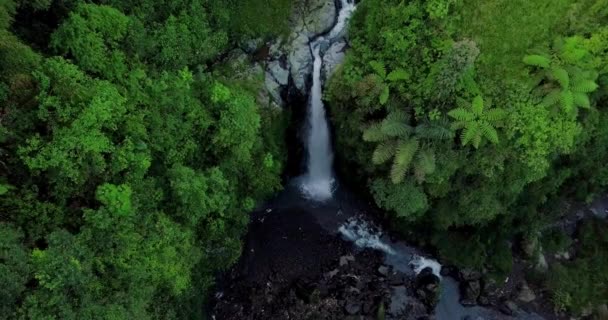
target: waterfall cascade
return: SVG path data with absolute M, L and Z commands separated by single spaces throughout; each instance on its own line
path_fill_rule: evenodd
M 333 156 L 329 128 L 322 99 L 322 87 L 321 70 L 323 66 L 323 52 L 330 42 L 342 37 L 349 18 L 355 10 L 354 0 L 341 0 L 341 6 L 336 23 L 326 36 L 321 36 L 309 43 L 314 59 L 312 81 L 307 119 L 307 135 L 305 143 L 307 148 L 307 171 L 302 180 L 301 188 L 305 195 L 312 200 L 323 201 L 331 199 L 335 180 L 332 168 L 333 162 Z

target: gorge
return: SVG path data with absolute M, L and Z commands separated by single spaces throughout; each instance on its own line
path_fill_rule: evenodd
M 243 255 L 236 267 L 218 281 L 220 289 L 215 295 L 212 319 L 339 319 L 361 315 L 366 319 L 379 319 L 380 314 L 387 319 L 421 319 L 426 316 L 441 320 L 464 319 L 544 319 L 540 316 L 516 310 L 509 316 L 490 308 L 478 307 L 465 307 L 460 304 L 459 283 L 446 273 L 442 277 L 442 266 L 432 258 L 383 232 L 371 214 L 378 209 L 360 200 L 339 182 L 334 174 L 332 142 L 323 99 L 323 81 L 322 74 L 324 55 L 331 44 L 344 38 L 349 18 L 356 8 L 353 0 L 336 0 L 336 21 L 328 32 L 313 36 L 308 45 L 313 59 L 309 94 L 305 123 L 302 127 L 306 152 L 304 174 L 293 179 L 284 191 L 253 213 Z M 343 279 L 355 279 L 352 284 Z

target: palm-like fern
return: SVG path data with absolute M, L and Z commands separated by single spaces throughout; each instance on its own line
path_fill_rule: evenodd
M 588 109 L 591 105 L 588 94 L 598 89 L 598 85 L 593 80 L 594 76 L 590 73 L 584 72 L 577 68 L 571 67 L 570 68 L 564 67 L 548 58 L 540 55 L 529 55 L 523 58 L 523 62 L 528 65 L 540 68 L 544 71 L 543 76 L 549 80 L 550 86 L 544 93 L 543 105 L 550 107 L 558 105 L 566 112 L 570 112 L 575 110 L 575 108 L 583 108 Z
M 449 136 L 449 133 L 444 132 L 441 128 L 428 126 L 424 128 L 421 126 L 415 128 L 409 125 L 409 117 L 405 112 L 399 111 L 395 111 L 390 113 L 385 119 L 379 122 L 373 123 L 364 130 L 363 139 L 368 142 L 374 142 L 378 143 L 373 153 L 372 160 L 374 164 L 382 164 L 392 159 L 392 163 L 390 175 L 392 182 L 396 184 L 402 182 L 407 172 L 413 167 L 415 175 L 419 181 L 423 181 L 426 175 L 431 174 L 435 171 L 435 155 L 431 150 L 423 146 L 422 139 L 433 136 L 438 138 L 442 136 Z M 428 135 L 426 136 L 421 134 L 419 138 L 417 133 L 423 131 Z
M 457 130 L 462 129 L 461 136 L 461 141 L 464 146 L 470 143 L 477 149 L 481 142 L 485 139 L 495 144 L 499 142 L 498 134 L 495 128 L 498 122 L 506 116 L 506 112 L 498 108 L 485 108 L 482 96 L 476 96 L 468 106 L 464 107 L 460 107 L 452 110 L 447 114 L 456 121 L 452 124 L 452 129 Z
M 379 101 L 381 105 L 385 105 L 390 95 L 390 90 L 388 82 L 392 82 L 401 81 L 409 79 L 409 75 L 406 70 L 400 69 L 396 69 L 387 74 L 385 66 L 381 63 L 377 61 L 372 61 L 369 63 L 375 74 L 380 80 L 381 92 L 379 97 Z

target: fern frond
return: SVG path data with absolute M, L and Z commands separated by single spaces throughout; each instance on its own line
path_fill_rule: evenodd
M 475 115 L 480 116 L 483 112 L 484 106 L 484 102 L 482 97 L 478 95 L 473 100 L 471 104 L 471 109 Z
M 550 67 L 550 59 L 546 57 L 539 55 L 528 55 L 523 58 L 523 62 L 527 65 L 534 66 L 542 68 L 547 69 Z
M 386 76 L 387 80 L 388 80 L 392 82 L 399 81 L 408 80 L 410 77 L 409 73 L 406 71 L 402 69 L 396 69 L 389 73 L 387 77 Z
M 418 183 L 422 183 L 426 178 L 426 176 L 431 174 L 435 171 L 436 167 L 435 155 L 429 150 L 426 150 L 419 152 L 416 162 L 414 164 L 414 174 Z
M 599 86 L 594 81 L 588 80 L 581 80 L 573 83 L 572 87 L 572 91 L 582 93 L 590 93 L 596 90 Z
M 487 110 L 483 116 L 484 119 L 488 121 L 493 122 L 499 121 L 503 119 L 507 116 L 507 112 L 503 109 L 499 108 L 495 108 Z
M 405 175 L 419 147 L 419 142 L 415 139 L 411 139 L 409 140 L 400 142 L 397 148 L 393 165 L 391 171 L 391 179 L 393 183 L 398 183 L 402 182 Z
M 381 123 L 376 122 L 371 124 L 364 130 L 363 135 L 363 140 L 367 142 L 377 142 L 386 140 L 389 138 L 383 132 Z
M 473 138 L 472 145 L 477 149 L 478 149 L 480 144 L 482 140 L 482 136 L 478 134 L 479 135 L 477 135 Z
M 386 141 L 388 142 L 383 142 L 379 144 L 376 148 L 373 153 L 372 159 L 373 163 L 377 165 L 384 163 L 393 157 L 396 151 L 396 143 L 393 141 Z
M 457 130 L 462 129 L 466 127 L 467 122 L 461 121 L 457 121 L 453 123 L 452 123 L 450 127 L 451 130 Z
M 384 121 L 397 122 L 409 123 L 410 119 L 410 117 L 408 113 L 404 111 L 400 110 L 396 110 L 389 112 Z
M 390 89 L 388 85 L 384 84 L 382 90 L 382 91 L 379 97 L 379 102 L 381 105 L 385 105 L 387 102 L 390 95 Z
M 495 128 L 490 124 L 486 122 L 481 122 L 479 125 L 480 132 L 482 133 L 484 137 L 494 144 L 497 144 L 499 141 L 498 134 Z
M 474 137 L 479 135 L 479 130 L 478 126 L 476 122 L 470 122 L 465 126 L 461 134 L 461 139 L 463 147 L 464 146 L 471 142 Z
M 437 122 L 427 123 L 429 122 L 418 125 L 415 130 L 416 135 L 420 137 L 425 139 L 440 140 L 446 140 L 454 138 L 454 133 L 449 127 L 449 123 L 435 123 Z
M 556 67 L 551 70 L 551 74 L 554 79 L 558 82 L 563 89 L 568 89 L 570 86 L 570 80 L 568 72 L 564 69 L 559 67 Z
M 467 122 L 468 121 L 472 121 L 476 118 L 474 114 L 471 112 L 463 108 L 456 108 L 448 112 L 448 115 L 458 121 L 463 121 Z
M 424 150 L 418 153 L 416 166 L 417 166 L 426 174 L 433 174 L 436 169 L 436 160 L 435 155 L 432 151 L 428 150 Z
M 553 90 L 545 96 L 542 102 L 543 106 L 550 107 L 554 105 L 560 101 L 561 95 L 561 90 L 557 89 Z
M 574 106 L 574 98 L 573 94 L 570 90 L 566 90 L 561 92 L 560 97 L 560 103 L 562 107 L 566 112 L 570 112 L 573 110 Z
M 386 70 L 384 64 L 381 63 L 377 61 L 370 61 L 369 64 L 375 73 L 379 76 L 384 80 L 386 77 Z
M 413 132 L 413 128 L 407 124 L 402 122 L 383 121 L 381 131 L 386 135 L 392 137 L 407 137 Z
M 578 92 L 574 92 L 573 94 L 574 102 L 575 106 L 580 107 L 585 109 L 589 109 L 591 106 L 590 100 L 587 94 L 586 93 Z

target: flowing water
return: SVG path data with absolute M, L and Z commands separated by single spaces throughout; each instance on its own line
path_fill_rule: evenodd
M 322 85 L 321 72 L 323 65 L 323 52 L 331 42 L 343 37 L 348 20 L 356 8 L 353 0 L 341 0 L 341 6 L 336 23 L 326 36 L 320 36 L 310 43 L 310 48 L 314 58 L 312 81 L 307 119 L 307 135 L 306 139 L 307 153 L 307 171 L 302 180 L 301 189 L 309 199 L 321 202 L 331 198 L 334 190 L 334 174 L 332 169 L 333 161 L 333 154 L 331 146 L 331 139 L 324 106 L 322 99 Z

